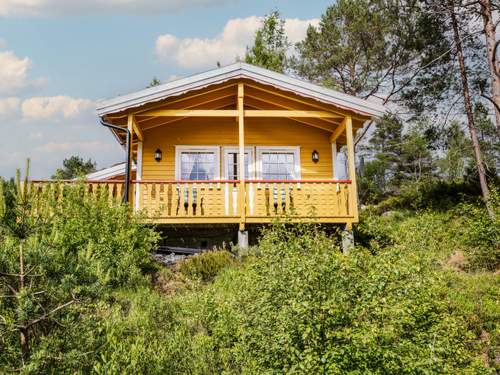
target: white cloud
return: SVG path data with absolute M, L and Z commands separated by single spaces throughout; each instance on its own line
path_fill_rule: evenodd
M 20 58 L 11 51 L 2 51 L 0 54 L 0 83 L 1 81 L 0 92 L 10 92 L 18 90 L 30 85 L 30 82 L 28 78 L 28 71 L 32 63 L 28 57 Z
M 226 64 L 234 62 L 237 57 L 242 57 L 246 51 L 246 47 L 252 44 L 255 33 L 261 24 L 263 17 L 251 16 L 246 18 L 238 18 L 229 20 L 225 25 L 223 31 L 214 38 L 178 38 L 171 34 L 167 34 L 161 35 L 157 38 L 155 46 L 155 52 L 160 61 L 168 63 L 173 62 L 181 67 L 189 69 L 195 69 L 215 67 L 218 61 L 222 64 Z M 319 24 L 319 19 L 302 20 L 298 19 L 286 19 L 285 28 L 288 37 L 291 43 L 295 43 L 303 39 L 309 24 L 315 26 Z
M 21 100 L 17 97 L 7 97 L 5 98 L 0 98 L 0 117 L 9 117 L 14 114 L 18 112 L 20 105 Z
M 33 16 L 70 15 L 91 14 L 107 12 L 132 14 L 143 13 L 158 13 L 175 12 L 183 9 L 216 5 L 226 2 L 228 0 L 0 0 L 0 16 Z
M 79 116 L 88 114 L 95 108 L 95 103 L 88 99 L 82 99 L 65 96 L 53 96 L 51 97 L 34 97 L 24 100 L 22 104 L 22 111 L 24 119 L 58 119 L 62 118 L 67 119 L 79 117 Z
M 5 49 L 7 47 L 7 43 L 5 39 L 1 38 L 0 39 L 0 49 Z

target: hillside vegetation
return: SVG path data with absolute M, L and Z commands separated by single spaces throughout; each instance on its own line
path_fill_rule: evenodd
M 286 217 L 265 231 L 258 247 L 233 256 L 224 251 L 212 252 L 188 260 L 173 270 L 154 264 L 150 256 L 157 238 L 153 229 L 141 225 L 139 217 L 130 216 L 126 207 L 108 207 L 105 197 L 83 197 L 79 186 L 67 188 L 64 202 L 52 202 L 48 192 L 43 205 L 21 189 L 10 186 L 3 195 L 0 264 L 1 276 L 0 323 L 0 372 L 45 373 L 210 374 L 309 373 L 405 373 L 492 374 L 500 370 L 500 339 L 499 220 L 489 220 L 481 205 L 463 203 L 446 210 L 392 211 L 380 216 L 380 206 L 365 209 L 356 231 L 358 246 L 347 255 L 341 254 L 336 236 L 329 237 L 316 225 L 286 225 Z M 37 215 L 27 214 L 36 208 Z

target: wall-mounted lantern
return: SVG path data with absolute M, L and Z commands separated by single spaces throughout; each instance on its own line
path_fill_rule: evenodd
M 156 149 L 155 154 L 154 152 L 154 157 L 157 162 L 160 162 L 162 158 L 162 151 L 160 149 Z
M 312 160 L 314 163 L 318 163 L 319 161 L 319 155 L 318 151 L 314 150 L 312 153 Z

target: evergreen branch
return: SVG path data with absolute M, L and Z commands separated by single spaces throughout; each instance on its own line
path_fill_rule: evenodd
M 47 313 L 44 314 L 38 318 L 31 321 L 20 327 L 24 328 L 28 328 L 42 321 L 49 319 L 51 315 L 52 315 L 58 311 L 63 309 L 77 302 L 78 300 L 73 297 L 73 299 L 63 304 L 58 306 L 52 310 Z

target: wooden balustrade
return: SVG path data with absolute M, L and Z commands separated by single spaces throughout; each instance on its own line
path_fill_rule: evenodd
M 239 217 L 239 212 L 237 204 L 237 189 L 238 181 L 229 180 L 213 181 L 145 181 L 133 181 L 134 197 L 139 197 L 139 203 L 137 207 L 145 212 L 148 217 L 168 222 L 201 222 L 205 219 L 221 219 L 222 223 Z
M 246 208 L 249 222 L 257 222 L 261 219 L 283 215 L 287 215 L 293 218 L 315 218 L 326 221 L 333 221 L 330 219 L 351 217 L 352 215 L 349 197 L 351 190 L 350 181 L 315 180 L 287 181 L 268 181 L 252 180 L 246 182 L 247 201 Z
M 81 184 L 81 192 L 83 196 L 105 196 L 112 203 L 119 203 L 123 201 L 124 185 L 124 181 L 120 180 L 90 180 L 86 181 L 66 180 L 32 180 L 29 187 L 35 195 L 36 194 L 40 199 L 49 195 L 58 200 L 63 199 L 65 192 L 65 187 L 68 186 Z
M 133 200 L 131 203 L 135 210 L 141 212 L 153 222 L 158 223 L 238 223 L 240 219 L 238 180 L 194 181 L 141 180 L 131 182 Z M 297 219 L 304 218 L 327 222 L 341 222 L 345 219 L 353 217 L 352 187 L 350 180 L 326 180 L 272 181 L 250 180 L 245 182 L 245 210 L 246 221 L 250 223 L 269 222 L 278 216 L 285 215 Z M 88 181 L 82 183 L 84 196 L 103 194 L 112 202 L 117 203 L 122 201 L 124 190 L 124 181 Z M 40 196 L 47 194 L 55 194 L 60 200 L 64 195 L 64 185 L 79 183 L 78 181 L 32 181 L 31 188 Z

